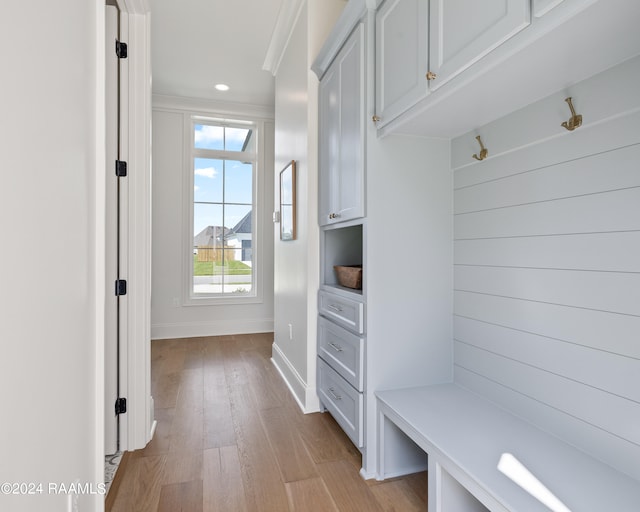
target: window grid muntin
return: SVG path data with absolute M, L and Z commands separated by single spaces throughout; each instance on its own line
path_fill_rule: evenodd
M 195 134 L 197 125 L 205 125 L 220 126 L 224 128 L 223 133 L 226 138 L 226 128 L 239 128 L 251 131 L 253 142 L 251 146 L 257 149 L 257 124 L 248 122 L 226 123 L 207 122 L 194 116 L 191 122 L 191 185 L 190 189 L 191 205 L 191 230 L 193 234 L 195 225 L 194 210 L 196 204 L 212 204 L 222 206 L 222 217 L 223 239 L 222 247 L 223 265 L 223 273 L 221 277 L 222 292 L 196 292 L 194 280 L 195 275 L 194 258 L 190 258 L 190 296 L 199 298 L 216 297 L 232 298 L 257 297 L 256 285 L 257 281 L 256 271 L 257 267 L 255 254 L 257 254 L 254 242 L 257 238 L 256 233 L 256 210 L 257 178 L 256 174 L 257 158 L 257 150 L 249 152 L 195 148 Z M 250 251 L 251 257 L 250 284 L 251 292 L 235 294 L 224 291 L 225 277 L 234 275 L 224 273 L 225 256 L 227 252 L 238 251 L 242 254 L 246 253 L 243 243 L 237 248 L 225 248 L 224 243 L 225 206 L 249 206 L 251 213 L 251 247 Z M 219 160 L 223 162 L 223 169 L 222 202 L 210 201 L 195 201 L 194 195 L 195 169 L 196 158 Z M 251 189 L 252 203 L 235 202 L 231 203 L 225 203 L 226 188 L 224 181 L 226 177 L 226 161 L 235 161 L 251 166 Z M 195 237 L 195 232 L 191 237 Z

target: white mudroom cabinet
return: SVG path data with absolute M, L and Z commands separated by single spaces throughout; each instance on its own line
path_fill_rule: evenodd
M 375 12 L 362 1 L 349 4 L 312 67 L 320 79 L 319 110 L 319 166 L 320 286 L 318 300 L 318 392 L 322 408 L 332 414 L 363 455 L 363 477 L 374 478 L 376 466 L 376 403 L 374 391 L 378 389 L 444 382 L 451 379 L 452 261 L 450 231 L 452 201 L 448 141 L 390 136 L 380 139 L 371 120 L 375 107 Z M 340 286 L 333 267 L 338 265 L 362 266 L 361 288 Z

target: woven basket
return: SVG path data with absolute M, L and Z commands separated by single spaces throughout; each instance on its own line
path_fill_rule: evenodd
M 336 265 L 334 267 L 339 284 L 342 286 L 354 289 L 362 289 L 362 265 L 350 265 L 346 266 Z

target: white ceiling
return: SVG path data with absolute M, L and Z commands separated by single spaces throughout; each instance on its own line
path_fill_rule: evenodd
M 150 0 L 151 12 L 151 45 L 153 90 L 154 94 L 208 99 L 257 105 L 272 106 L 274 102 L 274 79 L 271 73 L 262 69 L 279 11 L 284 0 Z M 230 91 L 222 92 L 213 89 L 216 83 L 224 83 L 230 86 Z

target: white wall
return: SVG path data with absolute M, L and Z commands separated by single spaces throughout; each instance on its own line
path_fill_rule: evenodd
M 154 96 L 152 120 L 152 280 L 151 335 L 153 339 L 219 335 L 256 332 L 267 332 L 273 330 L 273 241 L 272 237 L 273 187 L 273 129 L 272 112 L 265 108 L 246 108 L 193 100 L 181 100 Z M 262 274 L 262 301 L 249 304 L 185 305 L 184 239 L 189 205 L 185 205 L 184 182 L 185 173 L 190 172 L 187 163 L 188 148 L 184 148 L 185 134 L 185 120 L 193 113 L 203 113 L 216 117 L 255 120 L 263 124 L 264 152 L 264 166 L 258 165 L 259 178 L 264 184 L 262 196 L 258 198 L 258 221 L 262 229 L 262 258 L 258 260 L 258 269 Z
M 280 170 L 291 160 L 296 160 L 298 181 L 297 240 L 285 242 L 279 241 L 279 224 L 274 225 L 275 303 L 273 359 L 305 411 L 317 410 L 318 404 L 315 392 L 316 378 L 315 367 L 317 316 L 317 292 L 319 284 L 319 231 L 317 217 L 317 79 L 310 70 L 310 64 L 345 5 L 344 0 L 312 0 L 304 1 L 277 70 L 276 78 L 275 185 L 275 202 L 279 201 L 278 179 Z M 294 334 L 289 338 L 289 323 Z
M 0 423 L 1 482 L 42 482 L 43 494 L 33 496 L 8 496 L 0 493 L 0 509 L 15 512 L 41 510 L 67 512 L 69 496 L 48 494 L 48 482 L 99 483 L 103 476 L 103 365 L 104 191 L 104 165 L 104 45 L 104 2 L 69 0 L 63 4 L 41 0 L 5 4 L 0 21 L 0 45 L 2 58 L 0 148 L 3 160 L 0 193 L 0 214 L 2 286 L 0 333 L 2 352 L 0 359 L 0 398 L 3 413 Z M 87 495 L 79 497 L 80 510 L 100 510 L 105 496 Z
M 284 242 L 279 239 L 279 224 L 274 224 L 275 301 L 273 358 L 292 388 L 297 399 L 304 405 L 307 386 L 314 387 L 314 383 L 308 381 L 307 344 L 309 337 L 308 299 L 307 288 L 313 288 L 318 279 L 309 273 L 309 242 L 318 236 L 311 219 L 318 219 L 308 199 L 316 188 L 316 165 L 311 166 L 308 157 L 308 121 L 307 104 L 309 100 L 307 88 L 307 9 L 305 5 L 293 29 L 289 42 L 277 71 L 275 105 L 276 119 L 275 142 L 275 203 L 279 206 L 279 173 L 288 161 L 295 160 L 297 167 L 297 240 Z M 290 340 L 289 323 L 293 334 Z
M 640 130 L 640 97 L 636 90 L 640 77 L 640 57 L 571 87 L 453 141 L 455 269 L 454 380 L 484 395 L 633 477 L 640 479 L 640 299 Z M 583 126 L 570 133 L 559 125 L 570 117 L 565 97 L 572 96 L 577 112 L 583 115 Z M 478 150 L 474 136 L 479 132 L 491 157 L 478 164 L 469 157 Z

